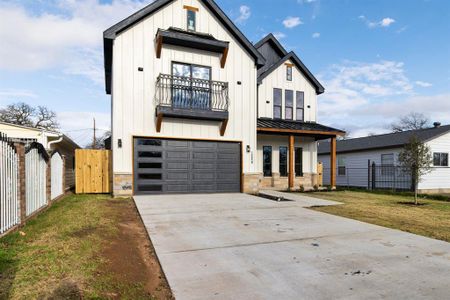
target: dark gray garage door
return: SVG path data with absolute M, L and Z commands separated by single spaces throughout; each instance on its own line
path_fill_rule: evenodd
M 188 193 L 223 192 L 240 192 L 241 163 L 241 143 L 177 140 L 135 138 L 134 143 L 134 194 Z

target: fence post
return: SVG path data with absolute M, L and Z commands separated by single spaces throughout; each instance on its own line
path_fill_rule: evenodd
M 375 190 L 376 188 L 376 165 L 374 161 L 372 164 L 372 190 Z
M 368 160 L 368 168 L 367 177 L 368 175 L 367 180 L 367 189 L 370 190 L 370 169 L 371 171 L 370 166 L 371 168 L 370 164 L 370 160 Z
M 19 195 L 20 221 L 20 225 L 24 225 L 26 218 L 26 191 L 25 168 L 25 145 L 22 143 L 14 143 L 18 157 L 19 164 L 18 185 Z

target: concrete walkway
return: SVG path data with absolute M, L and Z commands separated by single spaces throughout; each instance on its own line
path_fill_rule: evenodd
M 320 199 L 306 196 L 302 194 L 296 193 L 283 192 L 274 190 L 262 190 L 259 192 L 259 196 L 275 200 L 284 201 L 295 201 L 300 206 L 304 207 L 323 206 L 338 205 L 343 203 L 338 202 Z
M 450 282 L 450 244 L 440 241 L 314 211 L 304 208 L 307 202 L 312 200 L 279 202 L 243 194 L 211 194 L 207 195 L 178 195 L 136 196 L 135 201 L 154 246 L 169 283 L 177 299 L 448 299 Z

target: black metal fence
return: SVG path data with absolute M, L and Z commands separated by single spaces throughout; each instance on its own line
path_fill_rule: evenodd
M 336 185 L 342 187 L 351 187 L 366 188 L 371 190 L 380 189 L 399 191 L 409 191 L 414 190 L 414 181 L 410 173 L 406 168 L 399 166 L 371 164 L 365 167 L 356 168 L 340 167 L 336 168 Z M 324 185 L 328 185 L 330 182 L 330 168 L 324 168 L 323 173 L 323 181 Z
M 176 76 L 165 74 L 160 74 L 157 79 L 156 86 L 156 104 L 161 106 L 184 109 L 205 110 L 224 111 L 228 111 L 229 100 L 228 99 L 228 83 L 224 82 L 185 77 Z

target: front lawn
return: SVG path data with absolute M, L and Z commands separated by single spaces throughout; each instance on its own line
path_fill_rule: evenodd
M 312 209 L 324 212 L 378 225 L 401 230 L 450 242 L 450 202 L 425 199 L 420 199 L 419 206 L 413 205 L 414 198 L 409 196 L 389 195 L 379 194 L 361 191 L 335 191 L 333 192 L 318 192 L 307 194 L 310 196 L 344 203 L 344 205 L 321 207 L 317 207 Z
M 70 195 L 61 200 L 18 231 L 0 239 L 0 299 L 78 299 L 82 298 L 113 299 L 167 299 L 172 297 L 148 238 L 131 199 L 123 200 L 115 200 L 103 195 Z

